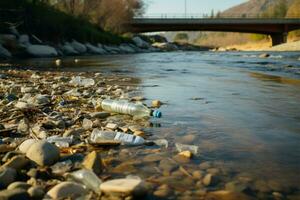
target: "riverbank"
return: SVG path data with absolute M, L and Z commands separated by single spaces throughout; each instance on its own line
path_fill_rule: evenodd
M 232 45 L 224 47 L 217 48 L 216 50 L 219 51 L 300 51 L 300 41 L 290 41 L 286 43 L 279 45 L 274 46 L 272 47 L 271 41 L 263 41 L 259 42 L 254 42 L 238 45 Z

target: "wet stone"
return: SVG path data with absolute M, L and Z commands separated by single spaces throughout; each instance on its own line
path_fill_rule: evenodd
M 164 184 L 159 187 L 157 189 L 153 194 L 158 197 L 163 198 L 167 198 L 171 196 L 173 192 L 171 188 L 166 184 Z
M 89 114 L 91 118 L 105 119 L 106 118 L 110 116 L 110 113 L 106 112 L 93 112 L 95 113 L 91 113 Z
M 212 186 L 216 185 L 218 181 L 216 176 L 211 174 L 208 174 L 204 176 L 203 180 L 203 184 L 206 186 Z
M 96 174 L 100 175 L 102 171 L 103 165 L 102 167 L 102 162 L 101 158 L 100 153 L 95 152 L 97 151 L 92 151 L 94 152 L 89 153 L 85 158 L 82 164 L 83 164 L 83 165 L 86 169 L 90 169 L 91 170 Z
M 164 172 L 168 174 L 172 172 L 173 171 L 178 168 L 178 164 L 174 161 L 169 159 L 163 159 L 165 160 L 161 160 L 159 164 L 159 168 L 163 170 Z
M 129 195 L 136 196 L 142 196 L 146 194 L 148 192 L 147 191 L 142 180 L 136 179 L 115 179 L 102 183 L 100 186 L 100 190 L 106 194 L 120 193 L 126 195 L 131 196 Z
M 207 199 L 212 200 L 253 200 L 255 199 L 251 197 L 246 195 L 246 194 L 234 192 L 223 190 L 219 191 L 211 192 L 206 196 Z

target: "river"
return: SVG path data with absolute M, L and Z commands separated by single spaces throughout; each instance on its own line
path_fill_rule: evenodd
M 220 179 L 218 185 L 213 187 L 220 189 L 230 188 L 230 183 L 236 188 L 240 185 L 246 184 L 254 196 L 262 199 L 275 197 L 273 192 L 279 192 L 287 197 L 300 192 L 300 57 L 300 53 L 290 52 L 281 53 L 271 52 L 271 58 L 259 58 L 259 52 L 171 52 L 169 53 L 156 53 L 91 57 L 79 57 L 76 64 L 73 58 L 68 58 L 62 61 L 62 66 L 56 67 L 52 59 L 37 59 L 14 62 L 23 68 L 44 70 L 79 71 L 87 71 L 122 74 L 139 78 L 141 82 L 139 86 L 139 94 L 147 98 L 146 103 L 150 104 L 153 99 L 160 99 L 164 104 L 160 109 L 163 113 L 163 118 L 152 120 L 153 127 L 146 130 L 151 134 L 150 139 L 165 139 L 169 141 L 169 148 L 158 152 L 165 158 L 172 157 L 177 154 L 174 145 L 177 142 L 199 146 L 199 152 L 190 162 L 181 164 L 181 171 L 186 171 L 182 177 L 176 171 L 166 175 L 171 179 L 154 177 L 158 172 L 155 164 L 147 162 L 134 163 L 134 173 L 152 181 L 166 182 L 178 191 L 174 196 L 189 195 L 199 191 L 201 183 L 187 180 L 199 169 L 216 175 Z M 147 154 L 138 147 L 126 159 L 142 160 Z M 157 152 L 155 148 L 147 147 L 147 152 Z

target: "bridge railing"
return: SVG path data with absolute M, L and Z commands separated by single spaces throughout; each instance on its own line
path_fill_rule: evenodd
M 238 13 L 234 14 L 217 14 L 213 16 L 211 14 L 205 13 L 186 13 L 188 14 L 180 13 L 149 13 L 151 14 L 140 15 L 142 16 L 137 16 L 134 18 L 155 19 L 208 19 L 213 18 L 211 19 L 222 18 L 248 18 L 246 19 L 256 18 L 254 19 L 261 18 L 268 19 L 273 18 L 271 19 L 277 18 L 281 18 L 282 20 L 282 17 L 274 17 L 262 16 L 255 14 L 242 14 Z M 285 18 L 299 19 L 300 17 L 299 15 L 290 15 L 287 17 Z

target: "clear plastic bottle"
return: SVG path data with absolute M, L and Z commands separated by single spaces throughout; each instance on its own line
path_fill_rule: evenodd
M 67 174 L 67 178 L 73 180 L 74 180 L 84 185 L 85 187 L 94 191 L 97 193 L 100 191 L 99 188 L 102 182 L 93 171 L 87 169 L 83 169 Z
M 137 104 L 131 103 L 127 101 L 117 100 L 112 100 L 106 99 L 101 102 L 101 106 L 103 110 L 111 112 L 121 113 L 123 114 L 127 114 L 138 117 L 147 117 L 152 116 L 158 118 L 159 118 L 163 115 L 162 114 L 160 111 L 156 110 L 152 110 L 148 108 L 142 104 Z
M 122 144 L 129 145 L 141 145 L 145 143 L 145 141 L 142 137 L 124 133 L 122 132 L 105 131 L 101 131 L 98 129 L 94 129 L 90 137 L 90 139 L 91 141 L 96 143 L 98 141 L 109 140 L 113 140 L 121 142 Z

